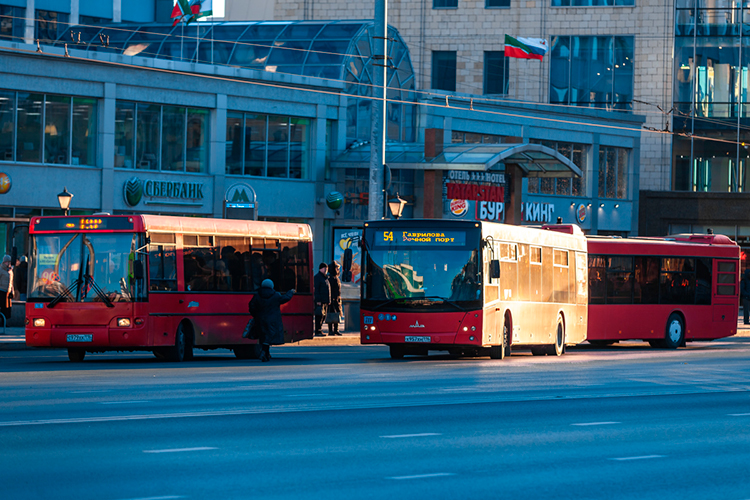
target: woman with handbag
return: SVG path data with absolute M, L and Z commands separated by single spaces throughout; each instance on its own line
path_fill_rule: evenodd
M 284 329 L 280 309 L 280 305 L 290 301 L 295 292 L 294 288 L 283 295 L 275 291 L 273 282 L 269 279 L 264 279 L 258 292 L 249 303 L 249 311 L 254 319 L 254 329 L 258 335 L 258 341 L 263 348 L 259 359 L 264 362 L 271 360 L 270 345 L 277 345 L 284 344 Z
M 328 336 L 339 336 L 343 335 L 339 331 L 339 325 L 342 316 L 341 283 L 339 276 L 340 265 L 334 260 L 328 268 L 329 272 L 328 280 L 330 285 L 331 301 L 326 316 L 326 322 L 328 325 Z

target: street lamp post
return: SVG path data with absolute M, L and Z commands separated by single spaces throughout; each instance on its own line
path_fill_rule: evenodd
M 388 205 L 390 210 L 392 214 L 395 219 L 399 219 L 403 212 L 404 208 L 408 201 L 401 199 L 397 192 L 395 198 L 388 200 Z
M 63 192 L 59 193 L 57 196 L 60 208 L 64 211 L 64 215 L 67 216 L 69 212 L 69 208 L 73 194 L 67 191 L 65 186 Z

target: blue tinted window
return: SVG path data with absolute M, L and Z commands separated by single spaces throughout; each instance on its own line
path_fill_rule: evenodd
M 551 0 L 551 5 L 554 7 L 565 7 L 569 6 L 582 7 L 619 6 L 635 6 L 635 0 Z
M 432 84 L 431 88 L 450 91 L 456 91 L 456 51 L 433 51 L 432 64 Z

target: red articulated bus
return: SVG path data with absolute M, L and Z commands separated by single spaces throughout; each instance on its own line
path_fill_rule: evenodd
M 26 343 L 33 347 L 67 347 L 70 361 L 82 361 L 87 352 L 122 351 L 152 351 L 157 357 L 180 361 L 191 358 L 194 348 L 207 350 L 219 348 L 232 349 L 238 358 L 247 359 L 259 355 L 258 342 L 241 338 L 248 317 L 248 303 L 264 278 L 270 278 L 280 292 L 294 288 L 298 292 L 282 309 L 286 342 L 312 338 L 313 301 L 311 292 L 312 270 L 312 235 L 309 225 L 300 224 L 144 215 L 96 215 L 92 216 L 33 217 L 30 224 L 31 251 L 26 309 Z
M 725 235 L 680 234 L 661 238 L 636 238 L 588 237 L 589 284 L 588 341 L 595 345 L 608 345 L 625 339 L 644 339 L 655 347 L 676 348 L 684 345 L 686 341 L 709 340 L 730 336 L 736 333 L 739 303 L 740 247 Z
M 386 220 L 366 222 L 363 233 L 360 339 L 363 344 L 387 344 L 392 358 L 402 358 L 405 354 L 426 355 L 431 350 L 446 350 L 455 355 L 488 355 L 496 360 L 510 355 L 512 347 L 529 347 L 534 355 L 562 355 L 566 345 L 581 343 L 586 335 L 587 279 L 586 239 L 578 227 L 569 226 L 567 233 L 478 221 L 424 220 Z

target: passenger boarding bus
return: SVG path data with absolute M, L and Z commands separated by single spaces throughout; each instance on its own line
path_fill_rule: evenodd
M 618 238 L 590 236 L 588 240 L 589 264 L 589 316 L 588 341 L 596 345 L 606 345 L 628 339 L 644 339 L 655 347 L 677 348 L 687 341 L 716 339 L 736 334 L 739 302 L 740 247 L 725 235 L 682 234 L 659 238 Z
M 586 240 L 578 226 L 568 226 L 569 234 L 532 228 L 474 221 L 442 220 L 384 220 L 364 223 L 363 237 L 360 331 L 362 344 L 387 344 L 392 358 L 402 358 L 405 354 L 425 355 L 431 350 L 446 350 L 455 355 L 488 355 L 495 360 L 510 355 L 512 347 L 530 347 L 535 355 L 561 355 L 566 345 L 579 343 L 585 340 L 587 321 L 587 263 Z
M 250 221 L 142 215 L 123 216 L 97 215 L 93 216 L 33 217 L 29 229 L 31 250 L 26 311 L 26 341 L 29 346 L 67 348 L 70 361 L 82 361 L 87 352 L 120 351 L 151 351 L 158 357 L 179 361 L 192 358 L 193 349 L 231 348 L 238 358 L 256 357 L 259 353 L 257 341 L 242 339 L 242 333 L 249 318 L 248 303 L 264 278 L 270 278 L 279 292 L 296 289 L 297 293 L 282 309 L 286 342 L 312 338 L 313 304 L 311 289 L 312 235 L 308 225 Z

